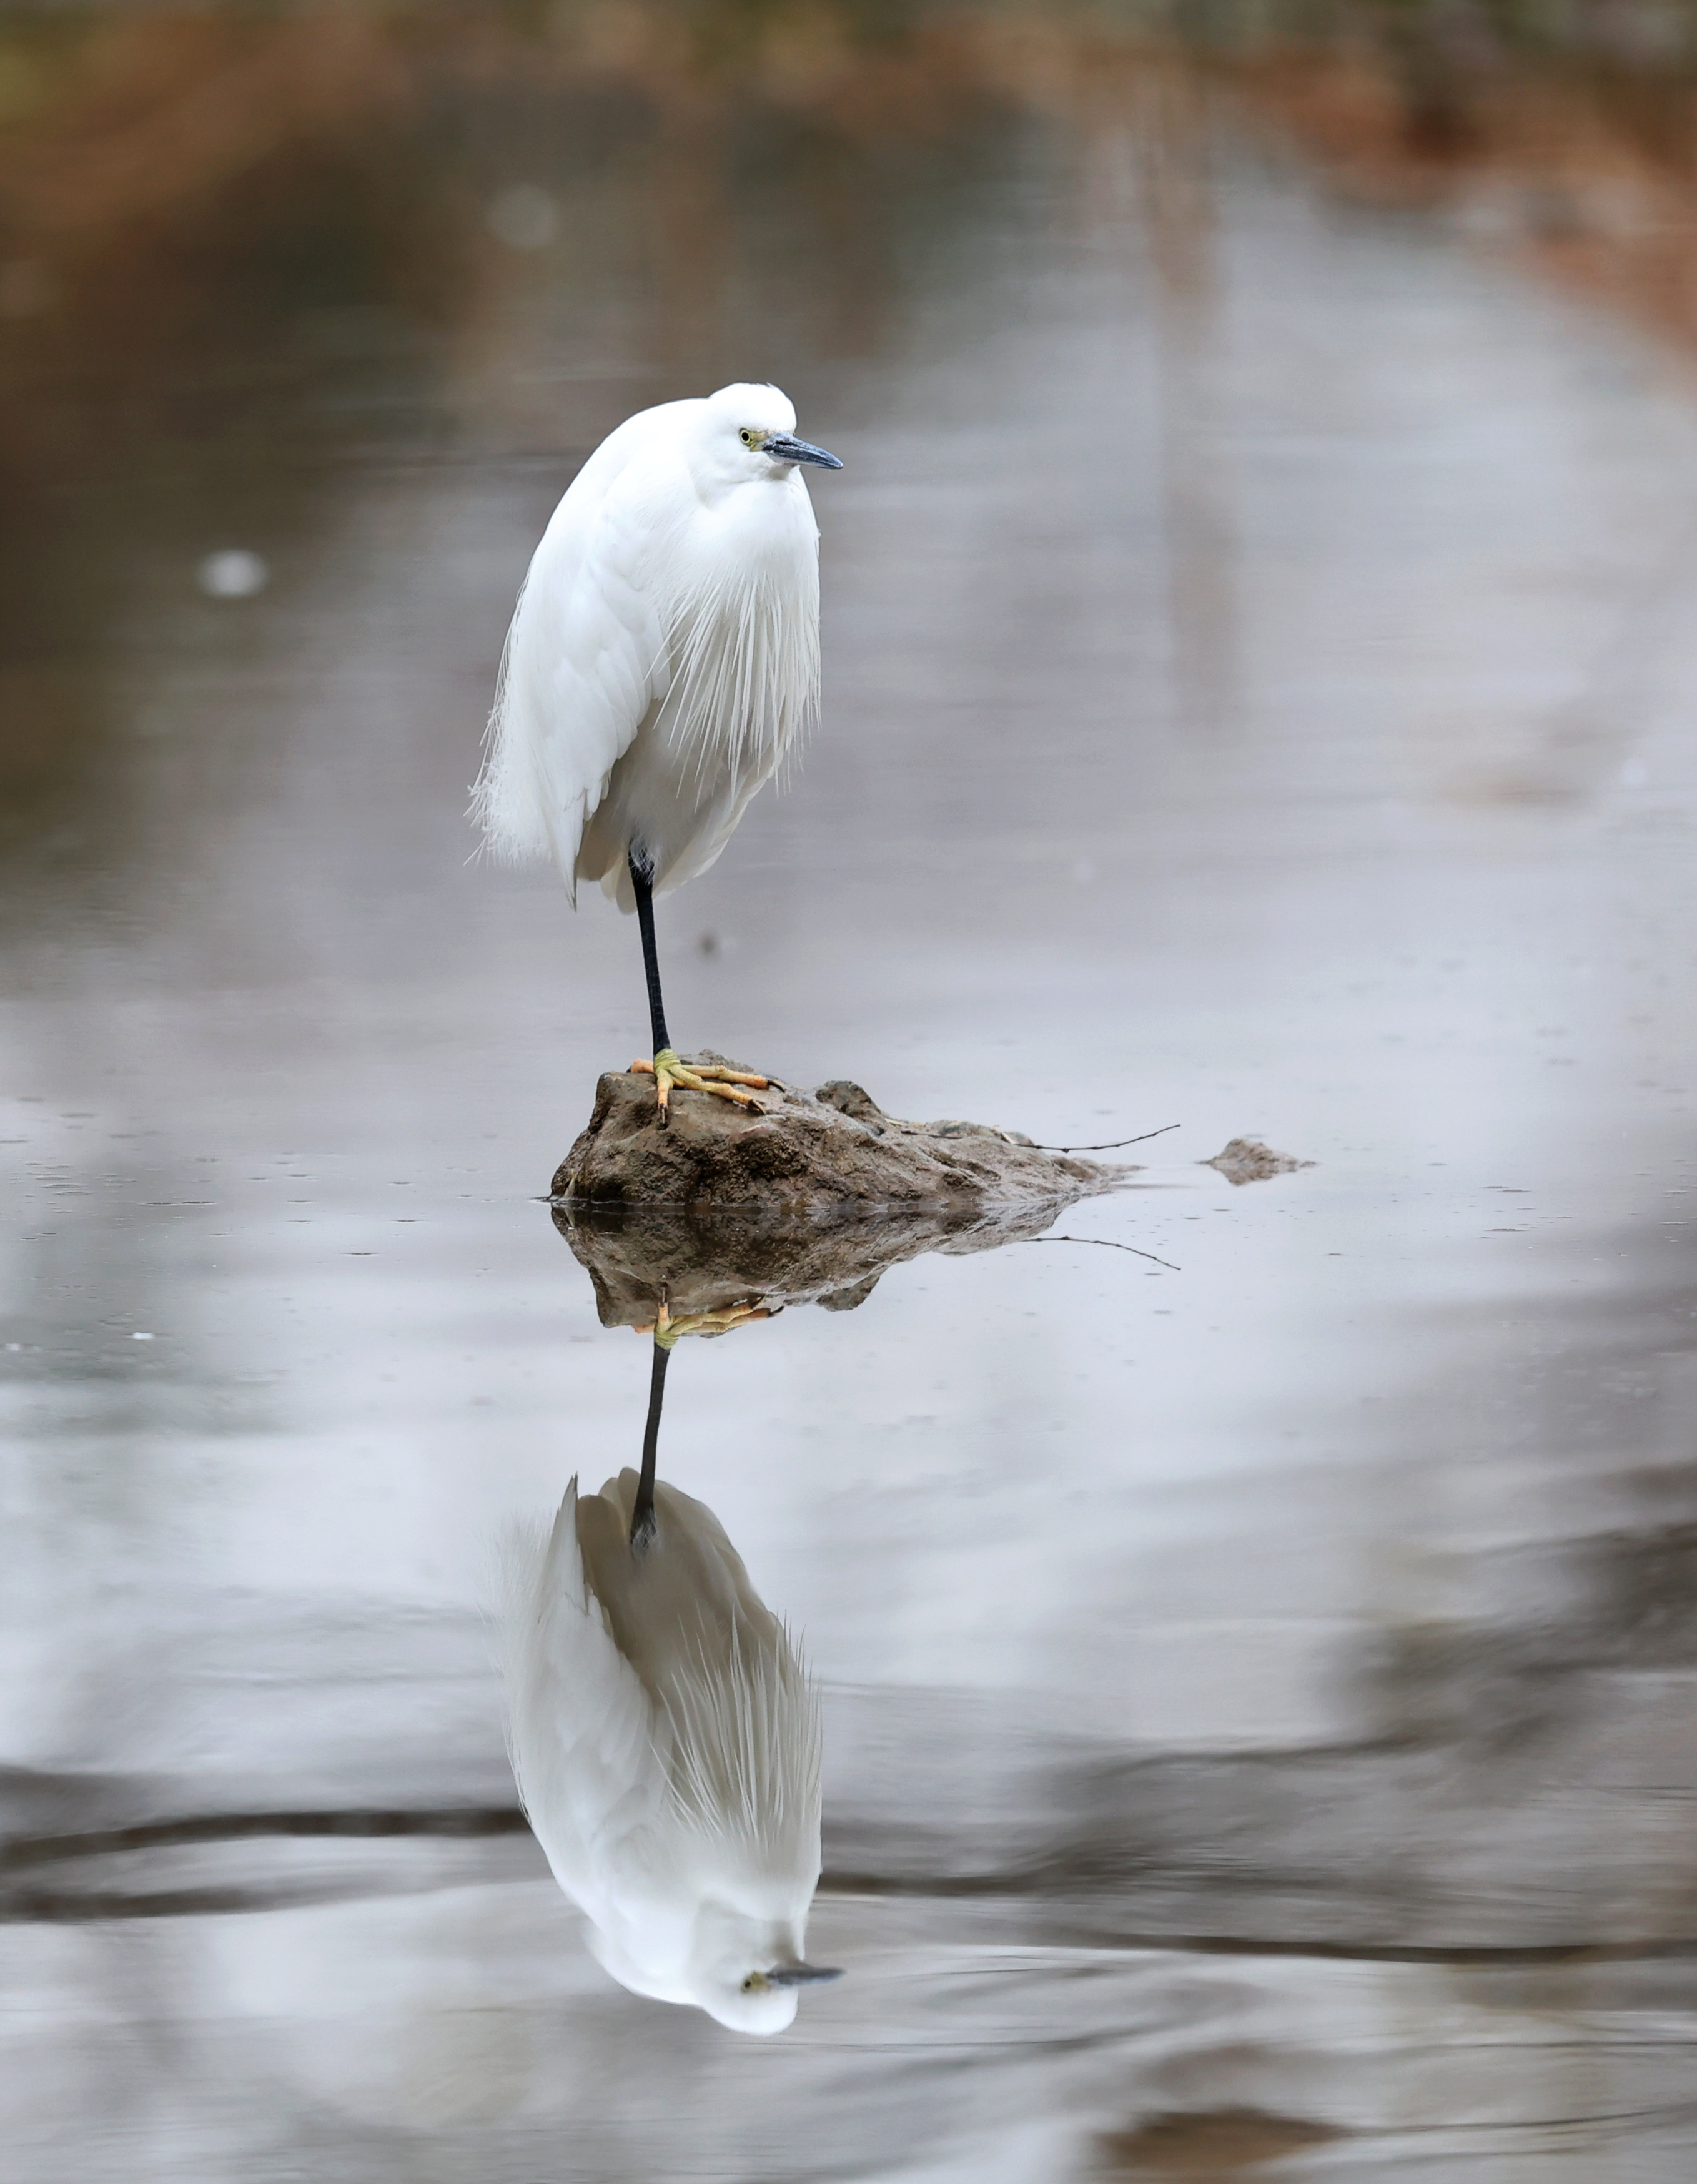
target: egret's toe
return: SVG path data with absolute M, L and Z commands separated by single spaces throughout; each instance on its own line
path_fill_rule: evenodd
M 700 1064 L 692 1066 L 692 1073 L 701 1078 L 715 1080 L 715 1084 L 726 1084 L 752 1087 L 760 1089 L 769 1089 L 771 1080 L 766 1076 L 755 1072 L 738 1070 L 723 1065 Z
M 639 1058 L 630 1064 L 631 1072 L 654 1073 L 657 1085 L 657 1102 L 662 1125 L 667 1118 L 670 1093 L 674 1088 L 714 1094 L 759 1113 L 765 1112 L 745 1086 L 768 1089 L 769 1080 L 756 1073 L 734 1070 L 720 1065 L 688 1065 L 672 1049 L 666 1049 L 650 1061 Z

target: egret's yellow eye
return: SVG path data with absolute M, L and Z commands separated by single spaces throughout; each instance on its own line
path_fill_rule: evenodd
M 739 435 L 745 445 L 751 448 L 756 447 L 764 436 L 750 428 L 743 428 Z
M 764 1991 L 769 1984 L 763 1975 L 756 1972 L 747 1975 L 741 1983 L 741 1989 L 745 1994 Z

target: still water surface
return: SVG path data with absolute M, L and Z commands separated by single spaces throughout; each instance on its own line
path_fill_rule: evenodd
M 1149 214 L 1133 130 L 998 122 L 888 184 L 885 259 L 845 262 L 840 321 L 804 337 L 781 281 L 728 273 L 712 330 L 656 337 L 578 233 L 635 220 L 640 176 L 545 175 L 567 243 L 485 241 L 474 296 L 420 359 L 349 306 L 304 315 L 299 384 L 233 452 L 206 460 L 190 421 L 64 472 L 31 561 L 48 635 L 8 677 L 14 709 L 53 700 L 77 727 L 15 816 L 4 905 L 5 1138 L 21 1214 L 7 1248 L 0 2124 L 19 2179 L 835 2177 L 1685 2178 L 1697 1995 L 1697 1494 L 1691 1200 L 1697 403 L 1655 357 L 1428 223 L 1346 209 L 1227 136 L 1192 191 L 1181 274 Z M 645 1039 L 634 928 L 547 878 L 479 867 L 461 816 L 511 598 L 542 521 L 583 451 L 642 401 L 770 372 L 847 469 L 813 484 L 824 538 L 826 719 L 794 787 L 756 805 L 718 867 L 661 910 L 674 1028 L 806 1083 L 852 1077 L 894 1113 L 973 1115 L 1069 1144 L 1176 1123 L 1124 1193 L 1073 1209 L 1044 1238 L 896 1265 L 851 1312 L 802 1306 L 673 1355 L 661 1469 L 717 1513 L 762 1599 L 800 1630 L 824 1696 L 823 1868 L 808 1952 L 848 1971 L 767 2043 L 615 1986 L 516 1816 L 488 1623 L 497 1537 L 637 1460 L 650 1345 L 599 1322 L 590 1283 L 539 1198 L 607 1067 Z M 1315 1165 L 1238 1189 L 1199 1162 L 1248 1131 Z M 204 555 L 260 554 L 263 589 L 209 597 Z

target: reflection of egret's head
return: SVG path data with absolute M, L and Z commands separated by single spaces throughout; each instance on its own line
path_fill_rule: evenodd
M 805 1925 L 820 1869 L 820 1735 L 817 1696 L 784 1630 L 755 1594 L 741 1561 L 709 1509 L 661 1483 L 654 1486 L 651 1522 L 642 1515 L 638 1474 L 628 1469 L 592 1496 L 569 1489 L 550 1536 L 515 1540 L 507 1556 L 503 1647 L 514 1766 L 527 1811 L 558 1881 L 590 1919 L 590 1947 L 606 1970 L 626 1987 L 662 2000 L 695 2004 L 738 2031 L 773 2034 L 793 2022 L 801 1986 L 835 1975 L 805 1963 Z
M 787 1956 L 789 1939 L 762 1911 L 711 1900 L 701 1904 L 695 1914 L 689 1962 L 683 1981 L 663 1988 L 650 1982 L 642 1967 L 622 1958 L 605 1932 L 591 1929 L 590 1946 L 603 1965 L 624 1985 L 661 1999 L 693 2003 L 730 2030 L 764 2036 L 787 2029 L 796 2017 L 800 1990 L 808 1984 L 836 1979 L 840 1972 Z

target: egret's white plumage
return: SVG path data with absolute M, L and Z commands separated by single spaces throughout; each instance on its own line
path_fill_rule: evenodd
M 560 503 L 534 554 L 511 626 L 474 808 L 494 852 L 513 861 L 551 853 L 575 902 L 578 879 L 595 880 L 627 910 L 635 905 L 627 855 L 651 866 L 655 891 L 680 884 L 715 861 L 754 793 L 773 775 L 817 708 L 819 671 L 818 531 L 798 462 L 837 466 L 836 459 L 793 437 L 794 406 L 775 387 L 734 384 L 706 398 L 667 403 L 628 419 L 591 455 Z
M 779 1982 L 785 1967 L 804 1975 L 804 1928 L 820 1870 L 820 1725 L 817 1695 L 783 1627 L 755 1594 L 742 1562 L 706 1507 L 662 1483 L 655 1489 L 655 1535 L 639 1552 L 629 1544 L 639 1474 L 628 1468 L 593 1496 L 568 1488 L 550 1534 L 517 1535 L 508 1544 L 501 1635 L 511 1756 L 525 1810 L 557 1880 L 588 1916 L 594 1953 L 615 1979 L 639 1994 L 699 2006 L 734 2031 L 771 2034 L 794 2020 L 797 1990 Z

